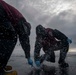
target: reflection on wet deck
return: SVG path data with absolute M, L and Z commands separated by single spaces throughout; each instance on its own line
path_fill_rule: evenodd
M 53 67 L 45 66 L 45 65 L 40 69 L 34 69 L 27 75 L 72 75 L 68 72 L 70 72 L 69 69 L 69 67 L 65 68 L 58 67 L 52 66 Z

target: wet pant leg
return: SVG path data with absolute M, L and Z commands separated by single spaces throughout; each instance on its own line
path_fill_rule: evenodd
M 0 67 L 4 68 L 6 66 L 9 59 L 13 51 L 17 41 L 17 39 L 10 40 L 2 39 L 0 41 Z

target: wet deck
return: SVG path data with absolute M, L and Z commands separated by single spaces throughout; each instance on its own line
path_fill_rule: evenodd
M 46 68 L 46 67 L 44 68 L 48 70 L 47 71 L 45 70 L 46 71 L 41 71 L 39 74 L 40 75 L 76 75 L 76 55 L 72 55 L 74 56 L 68 56 L 66 59 L 66 60 L 69 64 L 69 67 L 67 68 L 60 68 L 57 62 L 58 60 L 58 56 L 56 59 L 56 63 L 52 64 L 53 63 L 48 63 L 48 66 L 50 66 Z M 27 61 L 24 56 L 17 56 L 13 57 L 13 55 L 10 59 L 8 64 L 11 65 L 12 65 L 14 71 L 15 69 L 18 73 L 18 75 L 28 75 L 30 74 L 33 75 L 31 74 L 35 75 L 33 74 L 38 75 L 38 73 L 39 72 L 32 73 L 33 70 L 32 67 L 30 67 L 27 63 Z M 47 64 L 47 63 L 46 62 L 46 64 Z M 34 69 L 34 71 L 35 71 L 35 70 Z

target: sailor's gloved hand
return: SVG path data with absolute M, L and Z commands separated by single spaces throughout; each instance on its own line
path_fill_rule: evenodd
M 69 44 L 70 43 L 71 45 L 72 41 L 72 40 L 68 38 L 67 40 Z
M 28 58 L 28 64 L 32 66 L 33 66 L 33 62 L 31 58 Z
M 39 67 L 40 67 L 40 61 L 35 61 L 36 66 Z

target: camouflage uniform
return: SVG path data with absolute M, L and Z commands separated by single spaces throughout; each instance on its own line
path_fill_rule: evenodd
M 45 28 L 40 25 L 39 24 L 36 28 L 36 36 L 37 34 L 35 45 L 34 53 L 34 57 L 35 61 L 38 61 L 38 59 L 41 63 L 45 60 L 52 62 L 55 62 L 55 55 L 54 51 L 59 50 L 60 50 L 60 53 L 59 64 L 64 63 L 65 63 L 65 59 L 69 48 L 69 44 L 67 40 L 68 38 L 61 32 L 56 29 L 46 28 Z M 44 54 L 40 56 L 40 52 L 41 48 L 42 48 L 45 54 Z
M 30 58 L 30 49 L 29 38 L 31 26 L 25 19 L 21 13 L 16 9 L 2 0 L 0 0 L 0 70 L 1 68 L 5 68 L 5 67 L 13 51 L 17 41 L 18 36 L 20 41 L 20 42 L 25 54 L 26 58 Z

